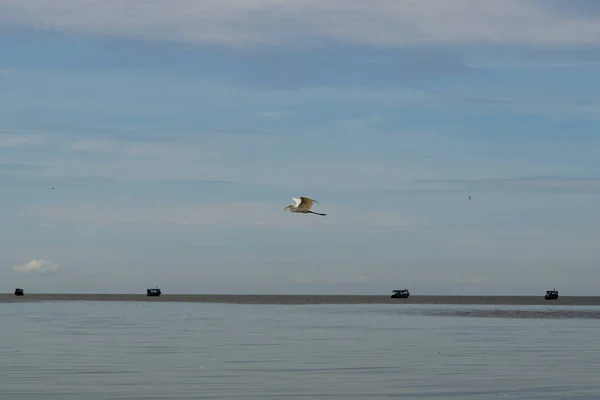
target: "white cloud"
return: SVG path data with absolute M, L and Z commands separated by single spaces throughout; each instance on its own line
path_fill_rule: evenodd
M 127 0 L 84 1 L 78 0 L 3 0 L 0 4 L 0 21 L 11 22 L 84 33 L 136 36 L 151 39 L 165 39 L 201 43 L 222 43 L 236 46 L 261 43 L 282 44 L 298 43 L 298 39 L 323 37 L 350 42 L 391 46 L 431 43 L 461 44 L 484 43 L 552 45 L 595 44 L 600 43 L 600 22 L 597 17 L 571 18 L 541 1 L 504 0 L 491 3 L 478 0 L 368 0 L 297 0 L 293 1 L 271 0 Z
M 15 272 L 28 274 L 31 273 L 42 273 L 40 274 L 49 273 L 53 273 L 58 271 L 59 266 L 50 261 L 39 259 L 34 259 L 24 264 L 14 266 L 13 269 Z

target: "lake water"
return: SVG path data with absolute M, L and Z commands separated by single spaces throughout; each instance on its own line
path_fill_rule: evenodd
M 202 399 L 486 399 L 600 399 L 600 307 L 558 306 L 368 305 L 253 305 L 195 303 L 42 301 L 36 302 L 0 303 L 0 391 L 2 399 L 20 400 L 55 399 L 65 400 Z

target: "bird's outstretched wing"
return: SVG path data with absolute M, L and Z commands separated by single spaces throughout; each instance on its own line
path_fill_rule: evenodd
M 301 199 L 297 198 L 292 198 L 292 199 L 295 203 L 295 207 L 298 207 L 301 203 Z
M 300 197 L 301 201 L 299 205 L 297 206 L 300 208 L 308 210 L 311 210 L 313 203 L 317 203 L 318 205 L 318 201 L 305 197 L 301 196 L 303 197 Z

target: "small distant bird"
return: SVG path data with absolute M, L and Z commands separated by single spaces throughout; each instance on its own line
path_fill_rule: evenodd
M 296 204 L 294 205 L 291 204 L 283 208 L 284 211 L 287 210 L 294 213 L 301 213 L 308 214 L 306 213 L 314 214 L 322 216 L 326 216 L 327 214 L 318 213 L 311 211 L 313 203 L 318 203 L 318 201 L 311 199 L 307 197 L 300 197 L 300 199 L 296 198 L 292 198 Z
M 468 199 L 471 200 L 471 196 L 468 196 Z

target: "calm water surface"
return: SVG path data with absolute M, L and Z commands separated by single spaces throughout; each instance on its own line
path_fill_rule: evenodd
M 600 307 L 522 306 L 354 305 L 249 305 L 190 303 L 73 302 L 0 303 L 0 398 L 15 400 L 60 399 L 118 400 L 133 399 L 408 399 L 600 399 Z

